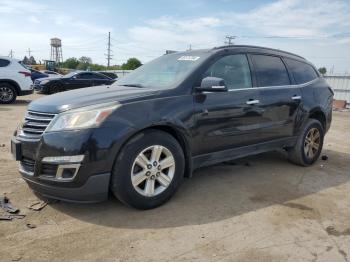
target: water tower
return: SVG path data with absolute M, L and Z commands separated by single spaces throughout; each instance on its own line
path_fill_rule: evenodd
M 57 63 L 63 62 L 62 49 L 62 44 L 61 39 L 57 38 L 52 38 L 50 43 L 51 47 L 51 60 L 56 62 Z

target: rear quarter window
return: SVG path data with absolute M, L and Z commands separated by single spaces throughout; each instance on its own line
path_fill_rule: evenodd
M 0 59 L 0 67 L 5 67 L 9 65 L 10 63 L 10 61 L 5 59 Z
M 260 87 L 277 86 L 290 85 L 290 80 L 285 66 L 283 62 L 280 57 L 266 55 L 254 54 L 250 57 L 252 57 L 255 70 L 258 82 L 258 86 Z
M 312 66 L 306 63 L 291 59 L 287 58 L 284 59 L 288 66 L 291 71 L 295 81 L 298 84 L 302 84 L 313 80 L 317 78 L 319 76 L 318 75 L 315 70 Z

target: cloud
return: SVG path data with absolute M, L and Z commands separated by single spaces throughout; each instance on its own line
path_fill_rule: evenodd
M 0 14 L 25 14 L 36 13 L 40 13 L 46 10 L 47 9 L 46 5 L 41 4 L 29 1 L 19 0 L 2 0 L 0 6 Z
M 104 26 L 100 26 L 93 23 L 88 22 L 81 20 L 79 20 L 71 16 L 62 14 L 58 14 L 60 15 L 54 15 L 50 18 L 56 26 L 58 26 L 62 28 L 67 27 L 73 28 L 78 30 L 80 31 L 87 32 L 90 34 L 106 34 L 110 31 L 114 31 L 112 27 Z M 63 31 L 65 31 L 64 28 Z
M 39 21 L 38 17 L 34 16 L 31 16 L 27 19 L 32 23 L 36 24 L 40 23 L 40 19 Z
M 303 37 L 320 37 L 329 35 L 329 31 L 333 31 L 340 28 L 345 29 L 350 26 L 350 11 L 349 5 L 342 1 L 328 1 L 324 0 L 312 1 L 290 0 L 281 0 L 276 2 L 262 6 L 245 13 L 224 13 L 225 20 L 228 25 L 238 25 L 248 28 L 257 33 L 272 36 Z

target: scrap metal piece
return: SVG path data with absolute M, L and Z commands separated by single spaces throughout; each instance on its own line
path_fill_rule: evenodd
M 2 197 L 0 197 L 0 207 L 5 211 L 12 214 L 17 214 L 20 210 L 17 208 L 13 207 L 8 197 L 4 196 Z
M 38 201 L 34 203 L 29 206 L 28 208 L 35 211 L 39 211 L 43 209 L 46 205 L 47 207 L 48 202 L 42 201 Z

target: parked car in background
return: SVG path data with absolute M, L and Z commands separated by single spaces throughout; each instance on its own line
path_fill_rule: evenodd
M 26 95 L 33 93 L 33 90 L 31 76 L 31 72 L 27 68 L 23 66 L 20 60 L 8 58 L 9 57 L 0 57 L 0 103 L 7 103 L 5 104 L 11 103 L 15 101 L 17 96 L 21 96 Z
M 41 72 L 46 74 L 50 76 L 64 76 L 54 71 L 46 70 L 42 70 Z
M 117 74 L 113 73 L 114 72 L 100 71 L 96 71 L 96 72 L 107 76 L 111 78 L 112 79 L 117 79 L 118 78 Z
M 48 197 L 79 202 L 93 202 L 107 199 L 110 191 L 124 203 L 139 209 L 154 208 L 168 201 L 181 184 L 183 177 L 191 177 L 192 171 L 198 168 L 250 155 L 285 149 L 290 161 L 301 166 L 311 166 L 319 157 L 322 149 L 324 136 L 331 124 L 333 92 L 311 63 L 300 56 L 279 50 L 259 47 L 233 45 L 204 50 L 193 50 L 165 55 L 140 67 L 110 86 L 88 88 L 83 92 L 76 90 L 38 99 L 30 104 L 23 123 L 16 132 L 12 140 L 12 153 L 20 164 L 20 173 L 32 189 Z
M 33 82 L 33 84 L 36 79 L 37 79 L 49 77 L 49 75 L 45 73 L 39 71 L 31 68 L 29 66 L 28 68 L 31 72 L 31 78 Z
M 68 74 L 61 77 L 54 77 L 50 78 L 38 79 L 34 81 L 34 89 L 41 92 L 49 94 L 75 89 L 93 86 L 108 85 L 112 84 L 116 81 L 102 74 L 94 72 L 89 72 L 83 71 L 85 72 L 73 72 Z

